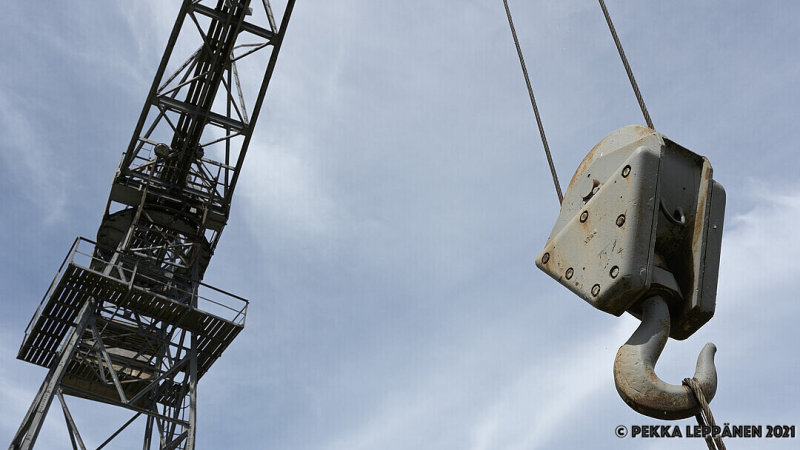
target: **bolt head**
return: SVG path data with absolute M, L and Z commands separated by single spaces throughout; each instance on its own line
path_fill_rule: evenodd
M 592 288 L 591 292 L 593 296 L 597 296 L 599 294 L 600 290 L 600 286 L 599 284 L 595 284 Z
M 580 216 L 580 222 L 583 223 L 588 219 L 588 211 L 583 211 Z
M 616 225 L 620 227 L 624 225 L 625 221 L 625 216 L 626 215 L 622 214 L 618 216 L 616 220 Z
M 541 260 L 542 264 L 547 264 L 550 258 L 550 257 L 549 253 L 545 253 L 542 257 Z
M 617 266 L 613 266 L 611 269 L 609 275 L 610 273 L 611 278 L 615 278 L 618 276 L 619 272 L 619 267 Z
M 628 176 L 629 175 L 631 170 L 631 166 L 630 165 L 626 165 L 623 169 L 622 171 L 622 175 L 624 178 Z
M 574 271 L 571 267 L 567 269 L 565 275 L 566 279 L 570 279 L 573 277 Z

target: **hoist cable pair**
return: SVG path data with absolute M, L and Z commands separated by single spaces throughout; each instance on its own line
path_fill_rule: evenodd
M 513 22 L 512 16 L 509 8 L 507 0 L 503 0 L 504 6 L 514 42 L 521 66 L 541 138 L 546 156 L 554 183 L 559 202 L 563 203 L 563 196 L 562 192 L 541 119 L 524 59 Z M 644 117 L 646 123 L 649 128 L 654 129 L 652 121 L 644 101 L 613 24 L 612 20 L 603 0 L 599 0 L 602 9 L 627 74 Z
M 629 342 L 622 346 L 615 361 L 615 383 L 620 394 L 627 403 L 637 411 L 654 417 L 673 418 L 688 417 L 687 411 L 700 410 L 695 415 L 699 425 L 711 427 L 715 425 L 704 391 L 708 392 L 710 401 L 716 390 L 716 371 L 713 364 L 713 356 L 716 349 L 713 344 L 706 345 L 698 360 L 698 369 L 694 377 L 684 379 L 683 386 L 674 386 L 661 382 L 650 384 L 651 380 L 642 381 L 636 378 L 649 378 L 639 371 L 643 366 L 654 376 L 653 367 L 668 337 L 686 338 L 709 319 L 710 315 L 675 332 L 677 336 L 670 334 L 670 312 L 662 295 L 669 299 L 669 292 L 680 298 L 680 289 L 660 253 L 656 253 L 652 241 L 649 259 L 657 259 L 656 269 L 651 268 L 647 275 L 649 281 L 651 271 L 660 270 L 655 292 L 648 280 L 646 299 L 633 306 L 633 314 L 641 317 L 642 323 Z M 631 129 L 637 127 L 627 127 L 609 136 L 621 139 L 631 134 L 640 135 L 649 133 L 666 147 L 673 143 L 663 144 L 666 139 L 656 133 L 650 116 L 604 1 L 598 0 L 646 123 L 649 129 Z M 564 208 L 564 199 L 547 140 L 507 0 L 503 0 L 506 13 L 546 156 L 560 205 Z M 708 254 L 713 255 L 718 249 L 721 237 L 722 217 L 724 213 L 724 189 L 710 178 L 710 165 L 700 156 L 703 169 L 708 169 L 708 175 L 703 180 L 707 186 L 707 193 L 717 193 L 717 207 L 713 208 L 710 200 L 706 200 L 705 209 L 720 222 L 712 227 L 718 229 L 716 247 L 709 244 Z M 638 401 L 651 400 L 642 396 L 629 396 L 630 389 L 622 385 L 634 386 L 636 393 L 644 389 L 668 393 L 675 404 L 671 405 L 670 417 L 661 417 L 660 409 L 663 405 L 640 405 Z M 558 274 L 558 280 L 600 309 L 610 312 L 611 306 L 594 304 L 592 297 L 600 296 L 600 284 L 595 284 L 589 294 L 582 292 L 577 283 L 569 282 L 576 273 L 570 266 L 563 274 Z M 672 213 L 665 208 L 663 198 L 659 198 L 659 207 L 653 209 L 664 213 L 675 225 L 686 226 L 684 211 L 679 207 Z M 578 200 L 583 200 L 584 206 L 599 190 L 601 183 L 595 178 Z M 547 266 L 551 258 L 550 253 L 546 250 L 536 264 L 556 279 L 556 274 Z M 710 450 L 726 449 L 719 436 L 707 436 L 705 440 Z M 636 336 L 654 337 L 648 340 L 652 345 L 642 345 L 632 342 Z M 712 316 L 716 285 L 716 273 L 712 278 L 714 286 L 709 295 Z M 708 220 L 696 219 L 695 227 L 709 228 Z M 612 266 L 610 273 L 611 279 L 619 275 L 619 266 Z M 632 166 L 626 165 L 622 170 L 622 178 L 628 177 Z M 588 209 L 580 213 L 580 223 L 588 221 Z M 616 218 L 616 225 L 621 228 L 625 221 L 625 215 Z M 701 251 L 704 258 L 707 250 L 704 241 Z M 686 319 L 679 316 L 677 324 Z M 636 375 L 633 380 L 629 379 L 631 373 Z M 698 156 L 682 148 L 689 155 Z M 622 313 L 623 309 L 615 312 L 617 316 Z M 597 156 L 602 157 L 604 152 L 598 152 Z M 658 165 L 657 174 L 662 169 Z M 630 370 L 631 365 L 637 369 Z M 696 202 L 702 201 L 695 197 Z

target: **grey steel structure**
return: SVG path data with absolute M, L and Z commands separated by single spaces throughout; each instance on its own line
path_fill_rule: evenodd
M 77 238 L 25 332 L 17 358 L 50 369 L 9 448 L 30 449 L 34 444 L 54 397 L 59 397 L 73 448 L 86 448 L 63 396 L 71 395 L 126 408 L 134 415 L 98 447 L 103 447 L 140 416 L 145 418 L 143 449 L 150 449 L 154 439 L 160 449 L 195 449 L 197 382 L 244 327 L 248 301 L 200 282 L 229 216 L 231 200 L 295 2 L 288 0 L 278 26 L 268 0 L 184 0 L 131 141 L 117 169 L 96 241 Z M 240 76 L 258 76 L 251 82 L 240 82 Z
M 648 127 L 631 125 L 612 132 L 593 148 L 580 164 L 569 184 L 558 219 L 536 264 L 543 271 L 597 309 L 618 316 L 627 311 L 642 321 L 632 336 L 618 351 L 614 365 L 615 385 L 622 399 L 637 412 L 661 420 L 676 420 L 698 415 L 713 398 L 717 388 L 717 375 L 714 363 L 715 345 L 707 343 L 699 355 L 692 383 L 673 385 L 665 382 L 656 375 L 654 367 L 669 337 L 679 340 L 687 339 L 711 319 L 715 310 L 726 196 L 723 186 L 713 179 L 713 170 L 708 159 L 689 150 Z M 698 396 L 691 385 L 699 386 L 703 396 Z

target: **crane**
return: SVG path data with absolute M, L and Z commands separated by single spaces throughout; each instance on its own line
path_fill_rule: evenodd
M 59 398 L 73 448 L 86 448 L 64 398 L 70 395 L 128 409 L 134 415 L 99 446 L 104 447 L 140 416 L 145 416 L 144 449 L 150 449 L 155 439 L 159 449 L 195 449 L 197 421 L 197 383 L 244 327 L 249 301 L 201 281 L 230 215 L 232 198 L 292 12 L 295 0 L 288 0 L 278 22 L 268 0 L 184 0 L 130 141 L 121 158 L 95 240 L 77 237 L 28 325 L 17 358 L 49 369 L 9 448 L 13 450 L 33 448 L 53 399 Z M 253 88 L 240 80 L 240 73 L 264 75 Z

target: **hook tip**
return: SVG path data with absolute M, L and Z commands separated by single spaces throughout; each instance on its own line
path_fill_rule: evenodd
M 699 355 L 697 361 L 696 369 L 694 377 L 700 384 L 707 401 L 710 402 L 715 395 L 717 387 L 717 373 L 714 359 L 717 348 L 714 344 L 709 342 L 704 346 Z

